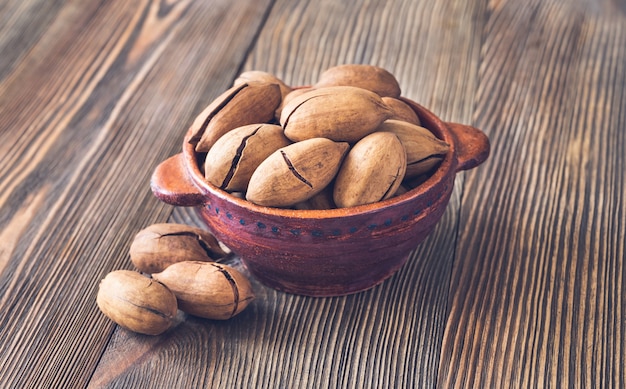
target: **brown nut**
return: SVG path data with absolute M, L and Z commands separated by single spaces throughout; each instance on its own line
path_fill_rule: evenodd
M 260 164 L 251 177 L 246 196 L 247 200 L 259 205 L 274 207 L 288 207 L 308 199 L 320 192 L 330 183 L 335 176 L 345 154 L 349 147 L 348 143 L 342 142 L 334 142 L 325 138 L 314 138 L 291 144 L 276 151 Z
M 286 95 L 284 95 L 282 100 L 279 106 L 275 112 L 275 117 L 279 123 L 283 108 L 292 100 L 296 97 L 301 95 L 312 90 L 312 87 L 301 87 L 292 90 L 291 92 Z
M 264 71 L 254 70 L 246 71 L 240 74 L 234 82 L 233 85 L 234 86 L 249 82 L 260 82 L 277 84 L 281 90 L 281 94 L 282 98 L 283 98 L 292 91 L 292 88 L 287 85 L 280 79 L 274 75 L 270 73 Z
M 106 316 L 119 325 L 134 332 L 150 335 L 158 335 L 164 332 L 172 326 L 177 313 L 177 301 L 173 293 L 164 285 L 156 280 L 152 279 L 137 272 L 126 270 L 119 270 L 109 273 L 100 283 L 97 298 L 97 304 L 99 308 Z
M 346 157 L 337 175 L 334 187 L 333 196 L 335 204 L 339 207 L 349 207 L 376 202 L 393 196 L 403 179 L 406 168 L 406 152 L 401 142 L 395 134 L 388 132 L 376 132 L 367 136 L 354 145 Z
M 377 66 L 361 64 L 346 64 L 329 68 L 321 74 L 318 81 L 313 87 L 318 88 L 332 86 L 354 86 L 369 90 L 381 96 L 399 97 L 401 93 L 401 89 L 397 80 L 389 71 Z
M 216 238 L 210 233 L 199 228 L 181 224 L 169 223 L 161 223 L 152 225 L 138 232 L 130 246 L 130 253 L 131 261 L 139 271 L 150 274 L 160 272 L 174 263 L 191 260 L 202 261 L 213 261 L 228 255 L 220 246 Z
M 295 142 L 313 138 L 323 137 L 339 142 L 347 142 L 354 143 L 374 131 L 385 120 L 391 116 L 391 112 L 378 95 L 373 92 L 364 89 L 348 86 L 336 86 L 316 89 L 297 96 L 284 107 L 281 115 L 280 122 L 284 129 L 286 137 Z
M 407 170 L 405 176 L 407 178 L 415 177 L 431 170 L 441 162 L 449 150 L 449 145 L 445 142 L 437 138 L 427 129 L 407 122 L 395 120 L 386 120 L 377 130 L 394 133 L 400 140 L 406 149 L 407 157 Z
M 180 310 L 192 315 L 210 319 L 221 320 L 229 319 L 243 311 L 255 297 L 250 283 L 247 278 L 235 269 L 227 265 L 204 262 L 189 261 L 176 263 L 160 273 L 154 274 L 153 277 L 163 283 L 175 294 Z
M 421 122 L 415 111 L 407 104 L 401 100 L 395 98 L 389 97 L 383 97 L 382 99 L 385 104 L 392 110 L 393 114 L 389 119 L 392 119 L 404 121 L 420 126 L 421 126 Z
M 226 91 L 211 103 L 196 118 L 191 127 L 192 134 L 190 141 L 195 147 L 196 152 L 207 152 L 218 139 L 227 132 L 233 129 L 244 125 L 267 122 L 273 119 L 275 111 L 281 101 L 281 93 L 278 85 L 274 84 L 249 81 L 235 86 Z
M 254 124 L 237 128 L 228 132 L 221 137 L 208 152 L 205 161 L 205 177 L 207 181 L 224 190 L 246 192 L 251 175 L 261 162 L 278 149 L 286 146 L 292 143 L 284 135 L 282 126 L 267 124 Z

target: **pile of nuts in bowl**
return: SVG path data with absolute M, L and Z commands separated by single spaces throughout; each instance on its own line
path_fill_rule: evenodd
M 449 151 L 449 145 L 422 126 L 416 112 L 400 98 L 400 85 L 391 73 L 379 67 L 368 65 L 340 65 L 327 70 L 320 75 L 318 82 L 309 87 L 292 88 L 273 75 L 259 71 L 243 72 L 230 88 L 207 106 L 191 125 L 190 138 L 206 181 L 214 186 L 261 206 L 301 209 L 325 209 L 349 207 L 377 202 L 400 194 L 424 181 L 437 167 Z M 240 313 L 255 298 L 250 282 L 234 268 L 214 262 L 227 255 L 213 235 L 198 228 L 177 224 L 155 224 L 138 233 L 130 249 L 131 260 L 138 271 L 117 270 L 110 273 L 101 281 L 96 303 L 104 314 L 119 325 L 135 332 L 153 335 L 160 334 L 174 326 L 179 309 L 191 315 L 218 320 L 228 319 Z
M 415 112 L 401 100 L 399 83 L 393 75 L 379 66 L 351 64 L 332 67 L 321 74 L 317 83 L 309 87 L 292 89 L 276 77 L 266 72 L 252 71 L 243 73 L 235 80 L 234 85 L 207 106 L 192 124 L 190 142 L 194 145 L 206 182 L 258 205 L 273 207 L 304 209 L 325 209 L 356 206 L 384 200 L 414 187 L 436 168 L 449 150 L 449 145 L 424 128 Z

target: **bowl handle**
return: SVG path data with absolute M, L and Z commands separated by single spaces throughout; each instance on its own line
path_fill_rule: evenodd
M 468 170 L 478 166 L 486 160 L 490 152 L 490 142 L 486 135 L 479 129 L 469 126 L 457 123 L 453 123 L 447 122 L 446 124 L 455 139 L 455 145 L 457 157 L 457 171 Z
M 204 196 L 190 178 L 184 163 L 184 155 L 179 153 L 160 163 L 153 173 L 151 180 L 151 189 L 155 196 L 162 201 L 168 204 L 178 206 L 196 206 L 204 204 Z

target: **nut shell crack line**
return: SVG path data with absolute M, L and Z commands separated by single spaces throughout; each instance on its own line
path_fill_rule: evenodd
M 297 171 L 288 157 L 285 152 L 281 150 L 281 155 L 282 153 L 283 158 L 289 169 L 294 175 L 297 179 L 301 181 L 306 185 L 311 188 L 313 188 L 313 185 Z

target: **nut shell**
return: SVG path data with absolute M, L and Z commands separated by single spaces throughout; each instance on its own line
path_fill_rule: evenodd
M 362 64 L 346 64 L 332 67 L 322 73 L 314 87 L 318 88 L 332 86 L 354 86 L 369 90 L 381 96 L 399 97 L 401 93 L 401 89 L 397 80 L 389 71 L 377 66 Z
M 220 137 L 232 129 L 249 124 L 268 122 L 273 119 L 275 111 L 281 101 L 281 92 L 278 84 L 249 81 L 232 87 L 217 98 L 196 118 L 191 127 L 192 134 L 190 141 L 195 147 L 196 152 L 207 152 Z
M 279 123 L 282 111 L 287 104 L 296 97 L 308 92 L 312 91 L 314 89 L 311 87 L 301 87 L 294 89 L 286 95 L 284 95 L 282 100 L 275 112 L 275 118 Z
M 407 178 L 412 178 L 429 171 L 440 163 L 445 156 L 449 149 L 449 145 L 445 142 L 437 138 L 427 129 L 407 122 L 395 120 L 386 120 L 378 129 L 378 131 L 390 132 L 395 134 L 400 140 L 405 148 L 407 155 L 407 170 L 405 176 Z
M 259 205 L 275 207 L 288 207 L 308 199 L 322 191 L 332 180 L 336 174 L 349 145 L 344 142 L 334 142 L 325 138 L 314 138 L 292 144 L 286 147 L 279 149 L 262 162 L 252 175 L 246 196 L 247 200 Z
M 210 233 L 199 228 L 181 224 L 171 223 L 159 223 L 150 226 L 138 232 L 133 241 L 129 251 L 132 262 L 139 271 L 150 274 L 160 272 L 174 263 L 193 260 L 198 261 L 214 261 L 228 255 L 220 246 L 216 238 Z
M 145 276 L 137 272 L 126 270 L 119 270 L 109 273 L 100 283 L 97 298 L 97 305 L 104 314 L 119 325 L 134 332 L 150 335 L 159 335 L 174 325 L 177 309 L 177 301 L 173 293 L 164 285 L 158 281 Z
M 208 152 L 205 161 L 205 177 L 207 181 L 224 190 L 245 192 L 248 186 L 249 181 L 254 171 L 264 159 L 280 148 L 287 146 L 291 143 L 284 135 L 282 128 L 278 125 L 264 124 L 254 124 L 237 128 L 228 132 L 221 137 Z
M 395 134 L 388 132 L 377 132 L 367 136 L 354 145 L 346 157 L 337 175 L 334 187 L 333 196 L 335 204 L 339 207 L 349 207 L 377 202 L 393 196 L 403 180 L 406 169 L 406 152 L 401 142 Z
M 204 262 L 189 261 L 175 264 L 169 267 L 162 272 L 152 276 L 163 283 L 175 294 L 180 309 L 189 314 L 200 317 L 217 320 L 227 320 L 238 314 L 245 309 L 254 298 L 254 294 L 250 283 L 247 278 L 235 269 L 227 265 Z
M 408 122 L 416 125 L 421 126 L 421 122 L 419 118 L 413 109 L 407 104 L 401 100 L 396 98 L 388 97 L 383 97 L 382 99 L 385 104 L 390 108 L 393 114 L 389 119 L 399 120 Z
M 379 96 L 373 92 L 364 89 L 348 86 L 335 86 L 310 90 L 292 99 L 284 108 L 281 114 L 280 122 L 284 129 L 286 137 L 295 142 L 313 138 L 325 137 L 334 141 L 354 143 L 374 131 L 385 120 L 390 117 L 392 113 Z
M 251 71 L 246 71 L 240 74 L 234 82 L 233 85 L 234 86 L 250 82 L 260 82 L 277 84 L 280 88 L 282 99 L 293 90 L 291 88 L 280 79 L 274 75 L 270 73 L 264 71 L 254 70 L 249 70 Z

